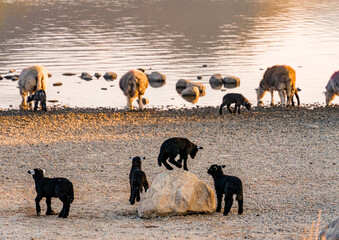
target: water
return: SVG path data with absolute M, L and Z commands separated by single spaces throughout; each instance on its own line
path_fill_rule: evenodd
M 149 73 L 159 71 L 167 75 L 167 84 L 159 88 L 148 87 L 145 96 L 150 99 L 149 107 L 189 107 L 194 105 L 181 97 L 175 90 L 176 81 L 183 78 L 202 83 L 206 86 L 206 95 L 199 98 L 195 105 L 204 106 L 218 106 L 221 102 L 222 96 L 228 92 L 240 92 L 252 102 L 256 103 L 255 89 L 267 67 L 278 64 L 286 64 L 291 66 L 297 71 L 297 86 L 303 90 L 299 93 L 302 103 L 324 103 L 325 85 L 334 71 L 339 70 L 339 32 L 337 28 L 339 24 L 339 1 L 335 0 L 201 0 L 140 0 L 114 1 L 102 0 L 98 1 L 80 0 L 0 0 L 0 74 L 8 76 L 8 70 L 15 69 L 17 75 L 24 67 L 35 64 L 43 64 L 53 76 L 49 79 L 47 93 L 49 100 L 58 100 L 58 103 L 47 104 L 75 107 L 114 107 L 121 108 L 126 105 L 126 100 L 118 86 L 118 80 L 108 82 L 101 78 L 90 81 L 82 81 L 79 77 L 82 72 L 103 74 L 108 71 L 116 72 L 119 78 L 130 69 L 143 68 Z M 4 79 L 0 81 L 0 108 L 17 108 L 21 101 L 16 82 Z M 215 73 L 226 75 L 235 75 L 241 79 L 240 87 L 224 91 L 211 89 L 208 78 Z M 66 72 L 75 72 L 77 76 L 62 76 Z M 53 87 L 54 82 L 62 82 L 63 86 Z M 267 104 L 270 98 L 268 93 L 263 100 Z M 202 80 L 198 80 L 196 76 L 203 76 Z M 338 96 L 333 103 L 339 103 Z M 277 93 L 275 99 L 279 100 Z

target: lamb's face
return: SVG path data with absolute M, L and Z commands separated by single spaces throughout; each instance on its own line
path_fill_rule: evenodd
M 199 149 L 203 149 L 203 147 L 198 146 L 194 146 L 190 154 L 191 158 L 194 159 Z
M 29 170 L 28 173 L 32 175 L 34 179 L 39 179 L 44 177 L 45 170 L 44 169 L 36 168 L 37 169 Z
M 132 166 L 141 166 L 141 160 L 144 160 L 145 158 L 146 157 L 141 157 L 137 156 L 132 158 L 131 156 L 130 158 L 132 161 Z
M 247 102 L 246 104 L 245 102 L 245 107 L 249 110 L 251 110 L 251 103 Z
M 215 165 L 211 165 L 207 172 L 209 174 L 213 177 L 214 177 L 218 176 L 223 175 L 222 167 L 223 168 L 226 166 L 224 165 L 220 166 L 222 165 L 213 164 Z

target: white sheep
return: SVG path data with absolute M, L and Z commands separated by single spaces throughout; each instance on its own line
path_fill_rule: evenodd
M 339 71 L 336 71 L 331 77 L 326 86 L 326 90 L 325 95 L 326 104 L 328 107 L 330 103 L 335 97 L 335 96 L 339 95 Z
M 119 84 L 120 89 L 122 90 L 124 94 L 127 98 L 127 107 L 129 110 L 133 110 L 133 106 L 132 104 L 134 100 L 138 97 L 138 101 L 139 107 L 142 111 L 143 107 L 142 96 L 143 96 L 148 86 L 148 78 L 147 76 L 142 69 L 137 69 L 139 70 L 131 70 L 129 71 L 121 77 Z
M 32 107 L 31 103 L 27 104 L 27 99 L 28 95 L 32 96 L 35 92 L 41 89 L 45 91 L 46 91 L 47 82 L 48 78 L 48 74 L 47 70 L 44 66 L 40 65 L 34 65 L 23 69 L 19 77 L 18 86 L 20 93 L 22 97 L 22 101 L 20 105 L 21 110 L 22 109 L 31 109 Z

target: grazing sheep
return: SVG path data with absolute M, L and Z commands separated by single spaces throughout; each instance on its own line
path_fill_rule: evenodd
M 46 91 L 47 82 L 48 78 L 48 74 L 47 70 L 44 66 L 40 65 L 34 65 L 36 66 L 31 66 L 24 69 L 22 71 L 19 77 L 18 86 L 20 93 L 22 97 L 22 101 L 20 105 L 21 110 L 22 109 L 31 109 L 31 103 L 27 108 L 27 97 L 28 95 L 32 95 L 37 91 L 41 89 Z
M 333 74 L 328 82 L 326 87 L 325 98 L 326 102 L 326 106 L 330 106 L 329 105 L 334 98 L 339 95 L 339 71 L 338 71 Z
M 36 111 L 38 107 L 38 103 L 40 102 L 41 108 L 42 110 L 47 111 L 46 104 L 46 94 L 44 90 L 40 89 L 32 95 L 28 97 L 27 102 L 30 103 L 31 101 L 35 101 L 34 110 L 35 111 Z
M 148 86 L 148 79 L 146 74 L 145 74 L 143 69 L 139 69 L 137 70 L 131 70 L 125 74 L 120 78 L 119 85 L 120 89 L 122 90 L 124 94 L 127 98 L 127 106 L 129 110 L 133 110 L 133 106 L 132 104 L 134 100 L 134 99 L 138 97 L 138 101 L 139 107 L 142 111 L 143 107 L 142 98 Z
M 271 95 L 271 105 L 274 106 L 274 91 L 278 91 L 280 98 L 282 107 L 286 105 L 286 94 L 287 96 L 287 105 L 291 104 L 293 96 L 296 95 L 299 107 L 300 103 L 299 98 L 296 88 L 295 84 L 296 80 L 296 74 L 294 69 L 289 66 L 283 65 L 277 65 L 267 69 L 261 81 L 258 89 L 256 89 L 257 95 L 258 107 L 263 105 L 262 99 L 267 91 L 270 91 Z
M 138 203 L 140 200 L 140 194 L 143 190 L 144 187 L 145 191 L 146 192 L 149 187 L 148 181 L 147 180 L 146 175 L 141 169 L 141 160 L 145 160 L 145 157 L 140 158 L 139 156 L 132 158 L 131 156 L 130 158 L 132 161 L 132 167 L 129 175 L 130 183 L 130 187 L 131 191 L 129 201 L 132 206 L 135 203 L 135 199 Z
M 191 142 L 186 138 L 180 138 L 176 137 L 178 138 L 172 138 L 165 140 L 161 146 L 160 151 L 158 158 L 158 163 L 159 167 L 163 163 L 166 168 L 170 170 L 174 169 L 168 164 L 166 160 L 169 159 L 169 162 L 175 165 L 176 167 L 181 168 L 182 166 L 182 161 L 184 161 L 184 170 L 188 171 L 187 164 L 188 154 L 190 155 L 193 160 L 195 156 L 199 149 L 203 149 L 203 147 L 200 147 L 196 145 Z M 175 158 L 179 153 L 180 157 L 178 161 L 175 160 Z
M 231 114 L 234 113 L 235 115 L 237 108 L 240 115 L 240 106 L 242 105 L 246 107 L 249 111 L 251 109 L 251 105 L 247 99 L 241 94 L 234 93 L 230 93 L 228 94 L 227 94 L 223 97 L 223 101 L 220 107 L 219 112 L 221 116 L 222 114 L 222 108 L 226 105 L 228 110 Z M 229 106 L 233 103 L 235 103 L 235 107 L 233 113 Z
M 59 217 L 67 218 L 69 214 L 70 206 L 74 199 L 74 192 L 72 183 L 68 179 L 64 178 L 48 178 L 44 177 L 45 170 L 37 168 L 33 170 L 29 170 L 28 173 L 32 174 L 33 178 L 35 181 L 35 187 L 37 194 L 35 199 L 36 205 L 36 212 L 39 217 L 41 211 L 40 204 L 39 204 L 43 197 L 46 197 L 46 201 L 47 207 L 46 215 L 51 215 L 55 214 L 51 207 L 51 197 L 59 198 L 63 203 L 63 207 L 61 211 L 58 216 Z
M 206 172 L 213 177 L 215 188 L 217 195 L 217 206 L 216 211 L 219 212 L 221 211 L 221 202 L 224 193 L 225 195 L 225 204 L 224 211 L 223 215 L 228 215 L 233 203 L 233 195 L 236 194 L 236 199 L 238 202 L 238 214 L 243 214 L 243 189 L 242 182 L 239 178 L 234 176 L 224 175 L 222 169 L 226 165 L 219 165 L 215 164 L 210 166 L 209 170 Z

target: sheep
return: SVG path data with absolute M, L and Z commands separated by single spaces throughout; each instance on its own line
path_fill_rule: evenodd
M 125 74 L 120 78 L 119 85 L 120 89 L 122 90 L 124 94 L 127 98 L 127 107 L 129 110 L 133 110 L 133 106 L 132 104 L 134 100 L 134 99 L 138 97 L 138 102 L 140 110 L 144 109 L 143 108 L 142 96 L 143 96 L 148 86 L 148 78 L 143 69 L 140 69 L 136 70 L 131 70 Z
M 187 164 L 188 154 L 190 155 L 193 160 L 195 156 L 199 149 L 203 149 L 203 147 L 198 146 L 194 144 L 191 142 L 186 138 L 174 137 L 176 138 L 172 138 L 165 140 L 161 146 L 160 151 L 158 158 L 158 164 L 161 168 L 162 162 L 168 170 L 173 170 L 173 169 L 166 161 L 168 158 L 170 163 L 174 164 L 176 167 L 181 168 L 182 166 L 182 161 L 184 161 L 184 170 L 188 171 Z M 175 158 L 179 153 L 180 157 L 178 161 L 175 160 Z
M 238 214 L 243 214 L 243 190 L 242 181 L 238 177 L 234 176 L 224 175 L 222 169 L 225 168 L 225 165 L 219 165 L 215 164 L 211 165 L 207 172 L 209 174 L 213 177 L 215 188 L 217 195 L 217 206 L 216 211 L 219 212 L 221 211 L 221 202 L 224 193 L 225 195 L 225 204 L 224 211 L 223 215 L 228 215 L 233 203 L 233 195 L 236 194 L 236 199 L 238 202 Z
M 326 90 L 325 95 L 326 106 L 329 106 L 331 102 L 335 97 L 339 95 L 339 71 L 336 71 L 331 77 L 326 86 Z
M 228 94 L 227 94 L 223 97 L 223 101 L 220 107 L 219 112 L 221 116 L 222 114 L 222 109 L 226 104 L 228 111 L 232 114 L 233 112 L 235 115 L 237 108 L 240 115 L 240 106 L 242 105 L 246 107 L 249 111 L 251 109 L 251 105 L 247 99 L 241 94 L 234 93 L 230 93 Z M 230 109 L 230 105 L 233 103 L 235 103 L 235 105 L 234 112 Z
M 21 110 L 22 109 L 31 109 L 31 105 L 30 103 L 27 107 L 27 97 L 28 95 L 32 95 L 37 91 L 41 89 L 46 91 L 46 89 L 48 78 L 48 74 L 47 70 L 44 66 L 40 65 L 34 65 L 23 69 L 19 77 L 18 86 L 20 93 L 22 97 L 22 101 L 20 105 Z
M 52 215 L 56 214 L 51 207 L 51 197 L 59 198 L 63 203 L 63 207 L 61 211 L 58 216 L 60 218 L 65 218 L 69 215 L 70 205 L 73 202 L 74 198 L 73 184 L 69 180 L 65 178 L 48 178 L 44 177 L 45 169 L 36 168 L 27 172 L 32 175 L 35 182 L 35 187 L 37 195 L 35 199 L 36 205 L 36 212 L 39 217 L 41 212 L 40 204 L 39 204 L 43 197 L 46 197 L 46 201 L 47 207 L 46 215 Z
M 46 104 L 46 94 L 44 90 L 40 89 L 32 95 L 28 97 L 27 102 L 35 101 L 34 110 L 35 111 L 36 111 L 38 107 L 38 103 L 40 102 L 42 110 L 47 111 Z
M 298 93 L 295 85 L 296 79 L 296 74 L 294 69 L 289 66 L 283 65 L 276 65 L 267 69 L 264 74 L 263 78 L 260 82 L 259 88 L 256 89 L 257 96 L 258 106 L 262 106 L 263 104 L 262 99 L 267 91 L 270 91 L 271 95 L 271 106 L 275 105 L 274 104 L 274 92 L 275 90 L 279 92 L 282 107 L 286 105 L 286 94 L 287 96 L 287 105 L 290 105 L 293 100 L 293 96 L 296 96 L 298 103 L 298 107 L 300 104 Z
M 135 203 L 135 199 L 138 203 L 140 200 L 140 194 L 143 190 L 144 187 L 145 193 L 149 187 L 149 186 L 146 175 L 141 169 L 141 160 L 145 160 L 145 157 L 141 157 L 137 156 L 133 158 L 131 156 L 130 158 L 132 161 L 132 167 L 129 175 L 130 185 L 130 191 L 131 189 L 129 201 L 132 206 Z

